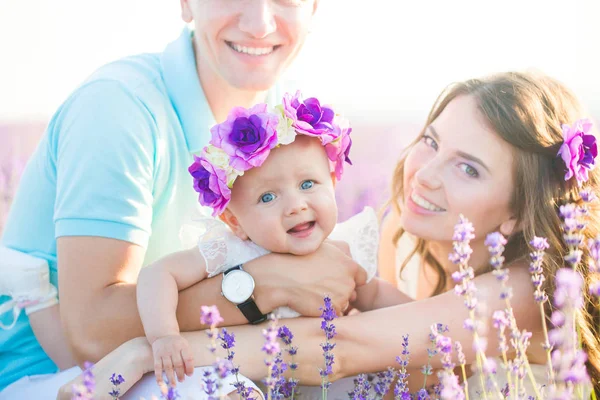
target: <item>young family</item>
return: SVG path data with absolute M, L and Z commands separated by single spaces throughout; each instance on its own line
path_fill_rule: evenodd
M 475 231 L 470 259 L 480 299 L 492 310 L 505 309 L 501 284 L 491 272 L 485 236 L 498 230 L 507 238 L 505 264 L 510 273 L 515 317 L 520 328 L 533 333 L 527 355 L 538 384 L 548 383 L 543 325 L 529 271 L 530 240 L 539 235 L 550 242 L 544 265 L 545 285 L 551 298 L 555 274 L 569 248 L 560 229 L 559 206 L 581 201 L 584 191 L 599 195 L 594 133 L 577 98 L 563 85 L 550 77 L 532 73 L 506 72 L 449 85 L 436 100 L 418 138 L 404 150 L 381 143 L 382 151 L 397 152 L 399 160 L 393 174 L 390 212 L 379 229 L 376 215 L 370 208 L 338 225 L 334 188 L 351 158 L 351 135 L 350 124 L 321 98 L 285 93 L 276 81 L 302 48 L 319 0 L 180 0 L 183 20 L 194 25 L 161 53 L 128 57 L 100 68 L 66 100 L 53 117 L 20 182 L 2 240 L 0 307 L 14 311 L 0 315 L 0 398 L 57 398 L 70 398 L 72 384 L 81 381 L 79 365 L 92 360 L 98 398 L 109 398 L 111 374 L 122 374 L 121 392 L 131 399 L 158 393 L 156 379 L 177 383 L 184 396 L 202 397 L 198 383 L 203 367 L 214 361 L 200 316 L 201 305 L 218 305 L 225 326 L 236 335 L 236 364 L 240 364 L 241 379 L 258 393 L 253 382 L 264 378 L 262 323 L 270 312 L 295 319 L 284 320 L 301 350 L 296 356 L 300 385 L 319 385 L 323 335 L 317 318 L 326 293 L 339 316 L 351 306 L 361 311 L 338 319 L 332 376 L 334 398 L 346 398 L 345 377 L 386 370 L 402 352 L 402 335 L 409 335 L 412 367 L 409 383 L 416 391 L 423 382 L 418 369 L 426 364 L 431 324 L 447 324 L 453 340 L 463 342 L 467 365 L 475 362 L 471 333 L 461 326 L 469 315 L 450 278 L 458 267 L 450 261 L 454 227 L 462 214 L 472 222 Z M 587 356 L 587 371 L 596 385 L 600 366 L 597 301 L 588 297 L 576 317 Z M 214 218 L 202 218 L 196 245 L 185 249 L 178 235 L 198 205 L 209 208 Z M 599 210 L 590 206 L 586 240 L 600 233 Z M 495 336 L 490 334 L 487 355 L 500 357 Z M 588 253 L 584 251 L 580 272 L 588 284 Z M 477 392 L 477 372 L 472 372 L 468 389 Z M 306 398 L 318 397 L 306 386 L 300 390 Z M 432 358 L 433 369 L 442 367 L 438 358 Z

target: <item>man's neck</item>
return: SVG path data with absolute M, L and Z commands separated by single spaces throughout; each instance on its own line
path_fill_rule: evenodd
M 216 122 L 219 123 L 225 121 L 230 110 L 234 107 L 239 106 L 249 108 L 254 105 L 266 101 L 267 91 L 251 91 L 243 90 L 233 87 L 204 63 L 196 56 L 196 68 L 201 86 Z

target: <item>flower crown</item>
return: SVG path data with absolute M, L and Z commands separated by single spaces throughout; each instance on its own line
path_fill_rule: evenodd
M 284 95 L 282 103 L 270 111 L 265 103 L 258 104 L 248 109 L 241 107 L 232 108 L 225 122 L 213 126 L 210 130 L 212 137 L 209 144 L 204 148 L 200 157 L 194 156 L 194 161 L 188 169 L 193 178 L 194 190 L 199 193 L 199 204 L 213 208 L 213 216 L 221 214 L 227 206 L 231 197 L 231 189 L 236 179 L 249 169 L 262 166 L 273 148 L 294 142 L 297 134 L 319 138 L 326 151 L 330 164 L 330 170 L 334 172 L 337 180 L 341 179 L 345 162 L 352 164 L 348 156 L 352 142 L 350 138 L 351 129 L 347 120 L 336 114 L 331 107 L 322 105 L 317 98 L 302 99 L 299 90 L 294 96 Z
M 559 150 L 557 156 L 561 156 L 566 166 L 565 182 L 574 176 L 579 186 L 584 182 L 588 180 L 588 171 L 593 169 L 595 165 L 595 159 L 598 153 L 596 139 L 594 135 L 587 133 L 591 130 L 592 122 L 588 119 L 582 119 L 577 121 L 571 126 L 566 124 L 562 125 L 564 141 Z

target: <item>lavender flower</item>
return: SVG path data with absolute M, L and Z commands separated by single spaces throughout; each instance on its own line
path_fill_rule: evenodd
M 76 384 L 72 386 L 72 400 L 94 400 L 95 384 L 95 379 L 93 374 L 91 370 L 93 366 L 93 364 L 89 362 L 84 362 L 83 380 L 83 384 Z
M 557 327 L 551 332 L 550 338 L 554 347 L 552 354 L 552 361 L 557 383 L 562 389 L 572 385 L 589 384 L 589 379 L 585 365 L 587 356 L 580 347 L 576 334 L 577 330 L 574 323 L 574 315 L 583 305 L 583 298 L 582 293 L 583 279 L 579 273 L 570 269 L 562 268 L 556 272 L 556 289 L 553 302 L 558 309 L 552 316 L 552 320 L 558 322 Z
M 275 316 L 271 315 L 271 320 L 269 326 L 263 330 L 263 335 L 265 339 L 265 342 L 261 350 L 268 356 L 265 361 L 268 371 L 267 376 L 264 381 L 268 391 L 268 399 L 271 400 L 276 392 L 276 387 L 278 379 L 278 371 L 276 364 L 276 358 L 280 352 L 280 347 L 277 341 L 278 332 L 277 325 L 277 320 Z M 275 368 L 276 376 L 272 376 Z
M 114 399 L 118 400 L 121 394 L 120 395 L 120 390 L 119 388 L 120 384 L 124 383 L 125 381 L 123 377 L 119 374 L 113 373 L 111 377 L 109 379 L 113 386 L 113 388 L 109 393 L 110 396 Z
M 569 251 L 564 257 L 565 260 L 574 270 L 581 260 L 582 254 L 580 247 L 583 241 L 584 237 L 581 232 L 585 226 L 583 219 L 587 214 L 587 208 L 584 206 L 578 206 L 572 203 L 568 203 L 559 207 L 561 217 L 563 220 L 562 228 L 563 232 L 563 237 L 568 247 Z
M 291 377 L 282 385 L 281 390 L 285 398 L 294 398 L 295 394 L 295 390 L 299 381 L 294 377 L 294 372 L 297 368 L 297 365 L 294 361 L 294 357 L 297 353 L 297 347 L 292 345 L 293 335 L 287 326 L 284 325 L 279 328 L 278 332 L 278 336 L 281 341 L 286 345 L 286 351 L 291 358 L 291 362 L 287 365 L 292 372 Z
M 545 251 L 549 246 L 546 238 L 534 237 L 530 243 L 534 250 L 534 252 L 530 253 L 531 261 L 529 269 L 535 289 L 535 293 L 534 294 L 536 302 L 542 304 L 548 300 L 548 298 L 542 287 L 545 280 L 543 273 L 543 260 Z
M 374 383 L 373 388 L 377 399 L 382 399 L 387 394 L 394 379 L 396 375 L 395 370 L 391 367 L 387 367 L 389 368 L 385 371 L 377 374 L 377 381 Z
M 201 308 L 201 322 L 203 325 L 207 325 L 211 327 L 216 327 L 219 323 L 224 322 L 222 318 L 217 307 L 218 306 L 206 306 L 202 305 Z
M 409 375 L 407 372 L 407 368 L 409 360 L 408 341 L 408 335 L 404 335 L 402 343 L 403 350 L 401 356 L 396 356 L 396 361 L 399 363 L 400 367 L 396 384 L 394 390 L 395 400 L 410 400 L 410 393 L 408 388 L 407 379 Z
M 180 396 L 175 387 L 170 386 L 169 388 L 164 391 L 163 392 L 161 397 L 165 400 L 175 400 L 178 398 L 180 398 Z
M 371 385 L 366 375 L 364 374 L 360 374 L 354 380 L 354 386 L 353 391 L 348 393 L 349 399 L 354 400 L 370 400 L 369 394 L 371 387 Z
M 332 368 L 334 361 L 334 355 L 333 350 L 336 344 L 329 342 L 336 336 L 335 326 L 332 322 L 337 316 L 335 311 L 332 306 L 331 298 L 328 296 L 324 296 L 324 307 L 320 308 L 322 312 L 321 317 L 322 318 L 321 327 L 325 334 L 326 340 L 321 346 L 324 355 L 325 365 L 323 369 L 320 369 L 320 374 L 322 378 L 322 384 L 321 384 L 323 396 L 323 400 L 326 400 L 327 396 L 327 391 L 330 385 L 327 377 L 333 373 Z
M 600 273 L 600 235 L 595 238 L 588 240 L 588 247 L 590 254 L 592 260 L 589 265 L 589 271 L 592 273 Z

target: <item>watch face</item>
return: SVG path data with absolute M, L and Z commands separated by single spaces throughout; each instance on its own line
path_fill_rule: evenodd
M 240 304 L 247 300 L 252 296 L 254 289 L 254 281 L 251 275 L 244 271 L 240 270 L 234 270 L 225 275 L 222 282 L 222 293 L 228 300 L 235 304 Z

